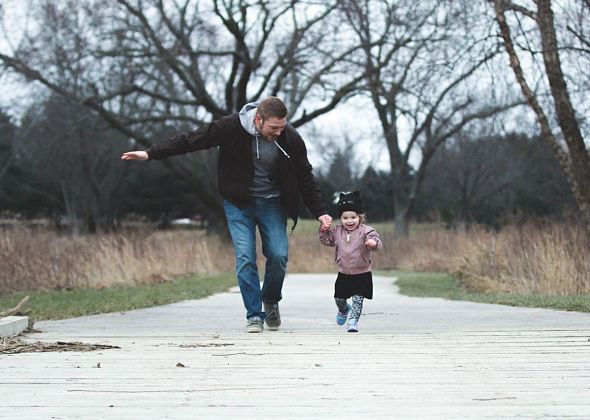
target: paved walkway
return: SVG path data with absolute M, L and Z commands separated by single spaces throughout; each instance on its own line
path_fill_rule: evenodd
M 590 418 L 590 314 L 573 313 L 399 296 L 391 278 L 375 277 L 375 299 L 366 302 L 358 334 L 347 333 L 334 323 L 335 309 L 332 299 L 333 275 L 291 275 L 286 279 L 281 307 L 283 325 L 280 331 L 249 335 L 242 332 L 245 323 L 239 292 L 233 291 L 198 300 L 142 310 L 36 323 L 41 332 L 27 336 L 29 340 L 56 341 L 82 341 L 86 343 L 118 345 L 120 349 L 82 352 L 31 353 L 0 356 L 0 419 L 90 418 L 144 419 L 149 418 L 334 418 L 460 418 L 487 419 Z

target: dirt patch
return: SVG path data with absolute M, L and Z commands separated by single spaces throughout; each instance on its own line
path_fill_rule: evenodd
M 117 346 L 94 344 L 90 344 L 79 342 L 42 342 L 38 341 L 34 342 L 26 341 L 21 338 L 15 337 L 17 338 L 4 338 L 0 339 L 0 354 L 11 354 L 35 352 L 81 352 L 111 349 L 118 349 L 121 348 Z

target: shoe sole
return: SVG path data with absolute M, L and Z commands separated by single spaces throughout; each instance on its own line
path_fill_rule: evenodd
M 261 333 L 263 332 L 263 328 L 246 328 L 245 332 L 248 333 Z
M 264 328 L 264 325 L 261 321 L 260 323 L 255 323 L 247 325 L 244 331 L 247 333 L 262 333 Z

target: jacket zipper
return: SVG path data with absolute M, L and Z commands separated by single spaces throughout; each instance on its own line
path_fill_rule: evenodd
M 351 232 L 347 231 L 346 244 L 347 242 L 346 249 L 346 274 L 349 275 L 350 273 L 350 233 Z

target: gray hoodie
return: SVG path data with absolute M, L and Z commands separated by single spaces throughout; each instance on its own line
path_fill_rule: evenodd
M 254 166 L 254 179 L 249 191 L 250 196 L 266 198 L 280 197 L 279 167 L 280 152 L 289 157 L 283 149 L 274 141 L 267 141 L 257 130 L 254 123 L 258 102 L 253 102 L 245 105 L 239 112 L 240 123 L 247 132 L 252 135 L 251 150 L 252 158 Z

